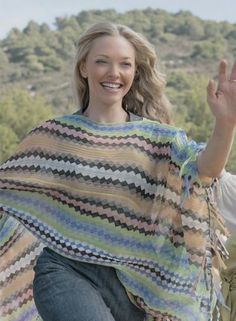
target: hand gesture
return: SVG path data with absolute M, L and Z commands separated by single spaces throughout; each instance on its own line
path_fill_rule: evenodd
M 224 126 L 231 126 L 234 128 L 236 125 L 236 59 L 232 69 L 231 74 L 229 78 L 227 78 L 227 64 L 225 60 L 221 60 L 219 64 L 218 85 L 212 80 L 210 80 L 207 89 L 207 100 L 212 112 L 215 117 L 217 122 Z

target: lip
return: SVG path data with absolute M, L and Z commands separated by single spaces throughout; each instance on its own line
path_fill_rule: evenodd
M 107 89 L 116 90 L 114 89 L 119 89 L 123 86 L 122 84 L 118 82 L 105 81 L 100 83 L 103 88 Z

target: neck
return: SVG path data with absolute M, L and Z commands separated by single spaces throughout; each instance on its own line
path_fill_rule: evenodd
M 105 108 L 98 108 L 90 106 L 88 106 L 84 113 L 84 115 L 93 121 L 101 123 L 123 123 L 129 121 L 129 115 L 122 107 L 118 108 L 111 108 L 113 107 Z

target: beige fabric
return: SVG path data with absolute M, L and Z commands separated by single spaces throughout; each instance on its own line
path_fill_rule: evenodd
M 230 308 L 228 309 L 221 307 L 221 320 L 224 321 L 236 321 L 236 235 L 234 235 L 229 238 L 226 244 L 227 248 L 229 252 L 230 256 L 226 263 L 227 265 L 227 269 L 221 272 L 222 279 L 222 292 L 225 299 L 225 303 Z
M 221 215 L 224 219 L 227 226 L 231 234 L 229 238 L 226 243 L 226 247 L 229 253 L 229 258 L 226 262 L 226 269 L 221 271 L 222 287 L 222 292 L 227 308 L 223 306 L 220 306 L 220 310 L 221 316 L 220 321 L 236 321 L 236 176 L 224 170 L 221 175 L 219 179 L 219 191 L 216 191 L 215 197 L 219 207 Z M 215 314 L 213 321 L 217 321 L 219 320 Z

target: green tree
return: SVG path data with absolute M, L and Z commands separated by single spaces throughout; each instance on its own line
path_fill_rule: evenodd
M 27 64 L 27 67 L 30 71 L 35 72 L 43 72 L 44 70 L 44 65 L 38 61 L 38 57 L 35 55 L 29 55 L 25 57 L 25 64 Z
M 177 107 L 175 111 L 176 116 L 175 118 L 177 123 L 182 127 L 187 130 L 189 136 L 193 139 L 199 142 L 205 142 L 209 137 L 213 127 L 214 121 L 213 117 L 207 103 L 206 90 L 208 80 L 203 76 L 193 75 L 189 81 L 188 85 L 190 88 L 185 91 L 183 99 L 182 105 Z
M 2 48 L 0 48 L 0 70 L 5 69 L 7 66 L 9 62 L 8 63 L 8 58 L 7 56 Z
M 186 11 L 180 11 L 175 15 L 176 21 L 176 27 L 174 31 L 177 34 L 190 36 L 193 39 L 201 39 L 204 35 L 204 28 L 201 20 L 198 18 L 192 15 L 190 12 Z
M 51 55 L 47 57 L 40 57 L 39 62 L 43 64 L 46 71 L 55 70 L 59 70 L 61 69 L 63 65 L 63 61 L 61 59 L 54 55 Z
M 217 37 L 220 33 L 219 26 L 216 22 L 212 21 L 207 21 L 204 25 L 204 29 L 205 39 L 213 39 Z
M 36 22 L 31 20 L 23 31 L 23 33 L 30 35 L 34 35 L 39 33 L 40 31 L 40 27 Z
M 18 141 L 20 141 L 25 135 L 28 132 L 34 127 L 42 121 L 52 116 L 52 112 L 51 107 L 47 105 L 43 99 L 39 97 L 32 97 L 29 92 L 19 88 L 7 89 L 1 96 L 0 99 L 0 119 L 1 151 L 1 160 L 5 159 L 11 153 Z
M 222 46 L 222 42 L 224 45 L 224 41 L 223 38 L 221 42 L 207 41 L 197 43 L 199 44 L 194 45 L 192 55 L 191 53 L 191 58 L 195 58 L 214 59 L 218 59 L 223 57 L 225 52 L 225 48 L 226 47 Z
M 1 142 L 0 157 L 0 161 L 2 161 L 6 159 L 11 153 L 13 153 L 19 141 L 19 139 L 12 129 L 6 125 L 4 124 L 0 124 L 0 132 Z

